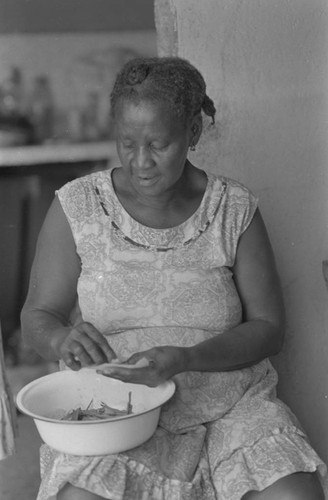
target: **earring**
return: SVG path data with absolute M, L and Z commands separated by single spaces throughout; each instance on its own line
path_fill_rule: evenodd
M 196 146 L 193 144 L 190 145 L 190 150 L 193 151 L 197 150 L 196 149 Z

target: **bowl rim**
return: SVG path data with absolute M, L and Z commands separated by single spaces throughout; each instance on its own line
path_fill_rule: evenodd
M 168 387 L 169 396 L 164 401 L 160 402 L 154 407 L 135 413 L 114 417 L 110 417 L 105 419 L 80 421 L 62 420 L 54 418 L 41 416 L 25 408 L 23 404 L 23 398 L 26 393 L 27 392 L 42 379 L 43 380 L 65 372 L 66 370 L 61 371 L 55 372 L 36 379 L 27 384 L 19 390 L 15 398 L 15 404 L 19 411 L 35 420 L 67 425 L 86 425 L 106 423 L 111 422 L 132 419 L 156 410 L 172 398 L 176 390 L 176 385 L 174 381 L 170 379 L 155 387 L 150 387 L 155 389 L 161 387 Z M 116 379 L 112 379 L 120 382 L 125 383 Z M 132 384 L 135 385 L 145 385 L 143 384 Z

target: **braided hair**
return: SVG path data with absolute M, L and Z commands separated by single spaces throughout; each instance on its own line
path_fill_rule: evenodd
M 200 72 L 186 60 L 178 57 L 154 57 L 152 58 L 139 58 L 133 59 L 126 63 L 118 74 L 110 97 L 111 111 L 114 118 L 118 102 L 124 99 L 129 100 L 137 104 L 142 100 L 147 99 L 153 102 L 165 102 L 176 116 L 185 123 L 202 111 L 211 118 L 214 124 L 216 110 L 213 101 L 206 95 L 206 84 Z

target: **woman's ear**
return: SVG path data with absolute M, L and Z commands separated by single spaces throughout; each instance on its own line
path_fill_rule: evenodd
M 200 138 L 202 131 L 203 126 L 201 113 L 200 115 L 200 113 L 193 117 L 190 127 L 190 146 L 191 148 L 195 148 Z

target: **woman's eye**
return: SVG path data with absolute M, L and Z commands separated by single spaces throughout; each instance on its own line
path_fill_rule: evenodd
M 167 146 L 165 144 L 159 143 L 153 143 L 150 145 L 151 149 L 158 151 L 160 151 L 166 149 Z
M 133 146 L 133 144 L 129 142 L 123 142 L 122 144 L 125 149 L 131 149 Z

